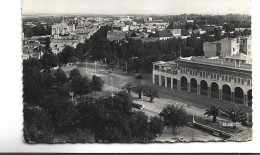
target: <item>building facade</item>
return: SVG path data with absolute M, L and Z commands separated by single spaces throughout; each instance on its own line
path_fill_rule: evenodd
M 204 42 L 203 45 L 204 56 L 207 57 L 211 57 L 218 56 L 220 55 L 221 47 L 221 43 L 219 42 Z
M 240 46 L 240 42 L 238 38 L 223 38 L 225 39 L 221 39 L 221 55 L 224 56 L 231 56 L 239 53 Z
M 222 100 L 233 103 L 242 104 L 250 106 L 252 105 L 252 69 L 250 64 L 239 64 L 239 65 L 234 62 L 228 62 L 223 59 L 207 59 L 200 57 L 191 57 L 187 58 L 181 58 L 173 62 L 157 62 L 153 63 L 153 84 L 166 87 L 170 89 L 175 89 L 178 91 L 184 91 L 217 99 Z

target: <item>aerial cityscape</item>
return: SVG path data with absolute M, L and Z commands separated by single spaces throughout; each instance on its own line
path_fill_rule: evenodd
M 70 13 L 64 10 L 63 14 L 57 13 L 23 14 L 22 21 L 22 36 L 23 82 L 24 142 L 29 143 L 124 143 L 187 142 L 248 141 L 252 140 L 252 84 L 251 15 L 234 12 L 215 14 L 191 13 L 171 14 L 125 13 L 109 14 L 105 13 Z M 24 0 L 27 4 L 29 0 Z

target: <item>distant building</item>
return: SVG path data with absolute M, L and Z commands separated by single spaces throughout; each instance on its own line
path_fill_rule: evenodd
M 246 54 L 246 55 L 250 55 L 251 56 L 252 55 L 251 48 L 251 43 L 252 37 L 250 36 L 248 37 L 241 37 L 239 38 L 240 44 L 240 52 Z
M 64 21 L 63 19 L 62 23 L 60 23 L 52 25 L 52 35 L 54 39 L 59 38 L 59 36 L 65 35 L 69 35 L 71 32 L 75 31 L 75 25 L 73 24 L 74 25 L 69 25 L 64 22 Z
M 204 25 L 203 27 L 202 25 L 202 30 L 206 30 L 204 31 L 209 32 L 215 31 L 216 27 L 215 25 Z
M 129 31 L 129 27 L 130 26 L 126 25 L 122 27 L 121 26 L 121 31 L 126 32 L 124 31 Z
M 170 31 L 174 37 L 181 37 L 181 29 L 180 25 L 175 24 L 172 22 L 166 29 L 170 30 Z
M 203 45 L 204 56 L 206 57 L 210 57 L 219 56 L 221 51 L 221 42 L 204 42 Z
M 239 46 L 239 42 L 240 44 L 239 39 L 235 38 L 223 38 L 225 39 L 221 39 L 221 56 L 231 56 L 239 53 L 240 45 Z
M 78 32 L 80 33 L 76 33 L 78 39 L 80 43 L 86 42 L 85 41 L 85 40 L 90 38 L 90 36 L 91 36 L 89 32 L 84 32 L 86 33 L 82 32 Z
M 160 30 L 159 33 L 159 40 L 166 40 L 174 37 L 172 33 L 171 34 L 171 30 L 167 29 L 163 29 L 165 30 Z
M 251 30 L 251 28 L 235 28 L 235 31 L 242 32 L 246 30 Z
M 126 39 L 125 38 L 125 32 L 117 31 L 108 31 L 107 34 L 107 39 L 111 41 L 118 40 Z
M 78 46 L 79 40 L 77 39 L 69 39 L 65 38 L 67 39 L 55 39 L 51 40 L 50 47 L 52 50 L 52 52 L 56 54 L 62 51 L 65 47 L 66 46 L 70 46 L 74 48 L 76 48 L 77 44 Z
M 227 56 L 223 58 L 227 60 L 225 61 L 231 62 L 235 62 L 236 65 L 239 66 L 242 64 L 252 64 L 252 59 L 251 55 L 246 55 L 242 53 L 238 53 L 238 54 L 231 56 Z

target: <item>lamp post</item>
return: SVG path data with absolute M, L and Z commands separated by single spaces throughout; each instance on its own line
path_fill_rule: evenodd
M 111 77 L 111 81 L 112 93 L 112 98 L 114 96 L 113 93 L 113 77 Z

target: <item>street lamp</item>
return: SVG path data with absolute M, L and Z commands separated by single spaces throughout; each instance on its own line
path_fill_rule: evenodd
M 111 77 L 111 81 L 112 93 L 112 98 L 114 96 L 113 93 L 113 77 Z
M 71 90 L 70 95 L 72 97 L 72 101 L 73 103 L 73 98 L 74 92 L 72 91 Z

